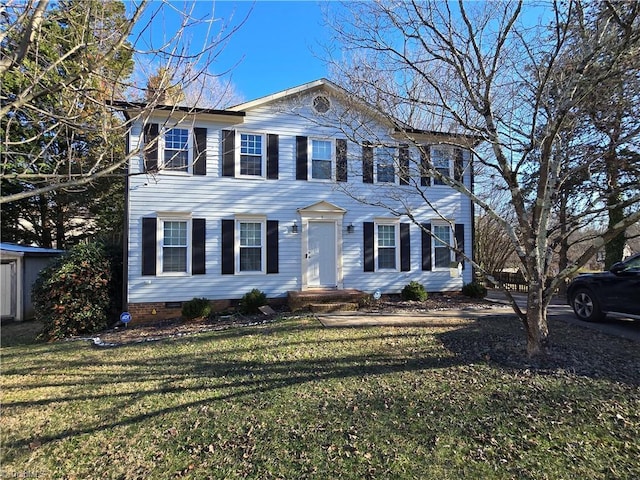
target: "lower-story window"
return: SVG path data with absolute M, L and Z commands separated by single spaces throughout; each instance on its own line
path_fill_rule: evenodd
M 264 222 L 260 221 L 246 221 L 242 220 L 238 222 L 239 228 L 239 251 L 238 272 L 263 272 L 264 234 Z
M 450 248 L 452 244 L 451 233 L 451 227 L 448 225 L 434 225 L 433 230 L 434 240 L 433 244 L 434 254 L 434 268 L 449 268 L 452 257 L 452 252 Z
M 161 271 L 164 273 L 189 273 L 188 257 L 189 241 L 188 237 L 189 235 L 188 220 L 162 220 L 162 236 L 161 244 L 162 248 L 161 263 Z
M 387 269 L 396 270 L 396 229 L 395 225 L 378 225 L 378 236 L 377 240 L 378 254 L 378 270 Z

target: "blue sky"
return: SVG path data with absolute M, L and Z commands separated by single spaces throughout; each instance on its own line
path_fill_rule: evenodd
M 322 59 L 324 46 L 331 41 L 331 31 L 324 25 L 323 9 L 340 6 L 334 2 L 302 1 L 219 1 L 213 2 L 201 0 L 195 3 L 194 17 L 230 19 L 235 25 L 248 14 L 248 18 L 232 36 L 212 66 L 217 73 L 231 69 L 231 79 L 238 93 L 247 101 L 267 95 L 329 75 L 326 64 Z M 172 33 L 171 22 L 177 22 L 180 14 L 165 8 L 163 18 L 157 18 L 148 32 L 156 44 Z M 204 31 L 193 29 L 188 34 L 193 48 L 203 43 Z M 184 8 L 185 2 L 180 1 L 171 3 L 177 9 Z

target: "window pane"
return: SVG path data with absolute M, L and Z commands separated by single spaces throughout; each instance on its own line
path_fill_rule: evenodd
M 313 160 L 312 163 L 312 178 L 317 179 L 331 179 L 331 165 L 332 165 L 331 161 Z
M 332 145 L 331 141 L 312 140 L 312 158 L 315 160 L 332 160 Z
M 451 261 L 451 251 L 447 248 L 441 247 L 437 247 L 433 250 L 435 250 L 435 267 L 442 268 L 448 268 Z
M 165 135 L 165 148 L 173 149 L 178 150 L 184 150 L 188 149 L 188 129 L 172 129 L 167 131 Z
M 258 246 L 259 248 L 261 245 L 261 223 L 240 223 L 240 245 L 244 247 Z
M 450 243 L 450 228 L 447 226 L 433 226 L 433 232 L 436 238 L 434 238 L 434 244 L 436 247 L 443 246 L 448 246 Z
M 241 154 L 255 155 L 262 156 L 262 135 L 241 134 Z
M 250 175 L 261 176 L 262 174 L 261 167 L 262 169 L 262 158 L 254 156 L 246 155 L 241 155 L 240 168 L 240 175 Z
M 187 222 L 181 221 L 164 221 L 163 244 L 165 246 L 187 246 Z
M 396 252 L 395 248 L 378 248 L 378 269 L 396 269 Z
M 393 165 L 389 165 L 377 164 L 377 181 L 381 183 L 395 183 L 395 174 Z
M 164 156 L 164 168 L 173 170 L 186 171 L 188 170 L 188 151 L 179 151 L 167 149 L 165 147 Z
M 261 271 L 261 248 L 252 248 L 240 247 L 240 271 Z
M 187 272 L 187 247 L 163 247 L 163 272 Z
M 395 247 L 395 225 L 378 225 L 378 247 Z

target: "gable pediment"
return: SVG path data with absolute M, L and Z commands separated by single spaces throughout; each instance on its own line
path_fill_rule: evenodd
M 306 207 L 300 208 L 297 211 L 301 214 L 342 214 L 346 213 L 346 210 L 331 203 L 326 201 L 320 201 Z

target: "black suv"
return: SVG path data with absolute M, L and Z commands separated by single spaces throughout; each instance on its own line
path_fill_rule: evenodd
M 591 322 L 602 320 L 607 316 L 623 317 L 640 319 L 640 253 L 624 261 L 614 264 L 608 272 L 588 274 L 581 274 L 570 283 L 567 293 L 568 302 L 572 307 L 577 317 L 581 320 Z

